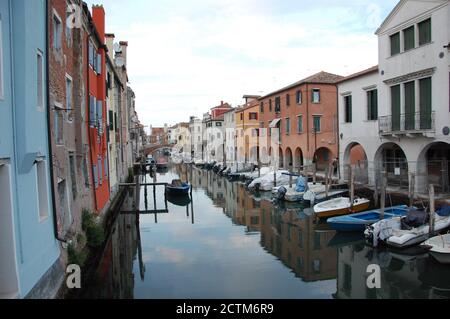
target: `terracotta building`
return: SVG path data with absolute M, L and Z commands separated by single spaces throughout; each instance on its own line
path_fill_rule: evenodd
M 258 97 L 254 97 L 253 99 L 246 100 L 246 104 L 235 110 L 235 130 L 236 136 L 237 158 L 237 162 L 245 165 L 250 163 L 257 164 L 259 159 L 259 129 L 260 125 L 259 118 L 259 106 Z
M 298 171 L 302 166 L 316 163 L 319 170 L 325 169 L 330 161 L 338 156 L 338 151 L 337 82 L 343 77 L 325 72 L 320 72 L 260 98 L 260 154 L 261 158 L 272 158 L 272 164 L 275 158 L 279 155 L 279 166 L 288 169 Z

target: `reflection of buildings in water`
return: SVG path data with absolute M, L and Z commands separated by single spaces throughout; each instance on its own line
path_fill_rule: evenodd
M 239 184 L 238 183 L 236 191 L 236 197 L 235 201 L 236 205 L 236 213 L 234 217 L 233 221 L 236 225 L 247 226 L 247 232 L 259 232 L 261 229 L 260 214 L 261 216 L 261 202 L 257 201 L 251 196 L 249 194 L 243 185 Z
M 328 243 L 334 235 L 335 231 L 322 231 L 318 230 L 312 217 L 299 218 L 298 210 L 288 210 L 286 213 L 282 214 L 275 210 L 270 202 L 261 201 L 261 245 L 272 254 L 277 257 L 299 277 L 308 282 L 322 280 L 327 280 L 336 278 L 336 263 L 337 253 L 336 249 L 328 247 Z
M 341 299 L 415 299 L 443 297 L 450 298 L 448 287 L 441 288 L 433 286 L 433 281 L 442 284 L 442 280 L 437 278 L 446 278 L 449 274 L 449 270 L 434 263 L 427 255 L 409 256 L 382 250 L 377 250 L 362 244 L 358 244 L 339 248 L 338 255 L 338 271 L 337 290 L 335 297 Z M 368 276 L 367 267 L 372 264 L 378 264 L 381 268 L 381 289 L 369 289 L 366 282 Z
M 133 265 L 133 261 L 137 251 L 137 240 L 136 215 L 119 215 L 116 220 L 112 230 L 95 275 L 95 279 L 94 288 L 87 290 L 96 296 L 96 298 L 113 299 L 126 299 L 133 298 L 134 284 Z M 133 197 L 126 197 L 122 210 L 133 210 Z

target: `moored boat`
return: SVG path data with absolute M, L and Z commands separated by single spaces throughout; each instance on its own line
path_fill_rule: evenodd
M 428 249 L 431 256 L 439 262 L 443 264 L 450 264 L 450 234 L 445 234 L 447 235 L 438 236 L 431 238 L 422 244 L 422 247 Z
M 168 167 L 168 163 L 166 159 L 162 157 L 157 160 L 156 167 L 159 169 L 163 169 Z
M 170 196 L 184 196 L 189 195 L 189 193 L 191 186 L 189 183 L 182 182 L 181 180 L 173 180 L 171 184 L 167 184 L 165 190 L 166 190 L 166 194 Z
M 318 218 L 325 218 L 337 216 L 345 215 L 357 212 L 361 212 L 367 210 L 370 205 L 370 200 L 363 198 L 357 198 L 352 201 L 346 197 L 341 197 L 325 201 L 314 206 L 314 212 Z
M 332 229 L 339 231 L 345 232 L 360 231 L 364 231 L 366 227 L 375 223 L 381 220 L 381 210 L 373 210 L 369 211 L 342 216 L 334 217 L 327 220 L 327 222 Z M 384 219 L 388 219 L 399 216 L 405 216 L 408 211 L 408 206 L 404 205 L 394 206 L 395 207 L 386 208 L 384 214 Z

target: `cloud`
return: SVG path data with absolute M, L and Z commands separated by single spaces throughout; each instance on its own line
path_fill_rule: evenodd
M 317 0 L 313 4 L 308 1 L 231 0 L 151 1 L 137 0 L 127 7 L 117 0 L 103 0 L 107 16 L 107 31 L 115 33 L 118 40 L 129 40 L 128 65 L 130 84 L 136 94 L 138 111 L 141 121 L 148 125 L 160 125 L 188 120 L 190 115 L 200 116 L 222 100 L 236 105 L 242 102 L 241 97 L 245 94 L 264 94 L 322 70 L 346 75 L 377 64 L 377 39 L 372 26 L 395 5 L 396 0 L 388 0 L 375 4 L 370 1 L 349 0 L 337 2 L 333 1 Z

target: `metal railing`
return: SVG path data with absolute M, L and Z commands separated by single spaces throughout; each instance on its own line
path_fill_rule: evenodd
M 435 132 L 435 112 L 425 112 L 410 113 L 400 114 L 396 116 L 392 115 L 388 116 L 379 117 L 379 134 L 384 135 L 414 133 Z

